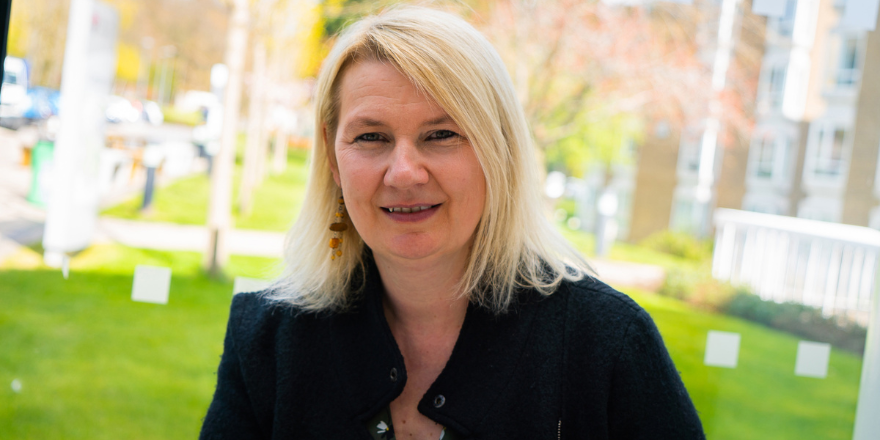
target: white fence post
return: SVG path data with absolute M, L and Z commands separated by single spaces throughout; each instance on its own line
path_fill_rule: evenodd
M 880 438 L 880 275 L 880 265 L 876 265 L 874 273 L 873 303 L 863 362 L 858 401 L 856 413 L 853 440 L 875 440 Z

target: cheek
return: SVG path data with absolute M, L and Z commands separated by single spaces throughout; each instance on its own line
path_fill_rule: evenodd
M 363 226 L 363 221 L 372 211 L 372 199 L 376 191 L 377 184 L 381 182 L 381 175 L 377 175 L 362 158 L 341 152 L 337 156 L 339 173 L 343 195 L 346 203 L 346 211 L 357 229 L 359 223 Z
M 358 156 L 347 150 L 338 150 L 336 154 L 338 171 L 343 191 L 350 191 L 359 189 L 362 185 L 361 184 L 367 176 L 367 171 L 363 161 L 358 159 Z
M 476 157 L 471 152 L 463 162 L 462 171 L 458 177 L 457 181 L 461 183 L 463 190 L 467 195 L 469 209 L 474 210 L 474 215 L 482 215 L 483 207 L 486 196 L 486 185 L 484 173 Z

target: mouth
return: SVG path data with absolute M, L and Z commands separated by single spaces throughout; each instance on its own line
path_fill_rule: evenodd
M 440 206 L 440 203 L 435 205 L 421 205 L 405 207 L 400 206 L 396 207 L 382 207 L 383 210 L 388 213 L 406 213 L 404 214 L 417 213 L 434 208 Z
M 440 204 L 418 204 L 406 206 L 395 206 L 381 207 L 381 210 L 391 219 L 396 222 L 402 222 L 406 223 L 419 222 L 427 219 L 433 216 L 438 210 L 442 203 Z

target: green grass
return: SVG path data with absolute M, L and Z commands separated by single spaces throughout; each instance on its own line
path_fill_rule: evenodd
M 195 439 L 212 394 L 232 290 L 232 283 L 211 281 L 200 274 L 200 254 L 138 250 L 116 246 L 94 246 L 73 259 L 69 279 L 64 281 L 60 272 L 29 263 L 39 258 L 26 252 L 17 255 L 0 272 L 0 377 L 0 439 Z M 165 306 L 130 301 L 133 269 L 137 263 L 173 267 L 169 304 Z M 272 267 L 272 260 L 233 257 L 229 269 L 229 274 L 259 277 Z M 15 394 L 9 385 L 16 378 L 22 383 L 21 393 Z
M 212 394 L 231 295 L 231 283 L 208 280 L 200 270 L 200 256 L 195 253 L 146 251 L 114 245 L 93 246 L 73 259 L 68 281 L 57 271 L 40 266 L 38 253 L 24 251 L 0 267 L 0 423 L 0 439 L 195 439 Z M 632 290 L 629 294 L 652 314 L 692 396 L 711 440 L 786 439 L 850 439 L 861 365 L 858 357 L 833 349 L 828 378 L 820 380 L 793 376 L 797 338 L 738 319 L 697 310 L 681 302 Z M 173 267 L 171 295 L 167 306 L 131 302 L 130 298 L 132 274 L 136 263 Z M 734 331 L 743 335 L 738 367 L 734 369 L 707 367 L 702 364 L 707 330 Z M 276 264 L 272 259 L 232 258 L 228 274 L 258 277 L 270 274 Z M 17 377 L 23 384 L 22 392 L 15 395 L 8 385 Z
M 628 291 L 627 293 L 651 313 L 693 399 L 710 440 L 735 440 L 758 439 L 790 440 L 813 439 L 851 439 L 861 371 L 861 359 L 848 352 L 832 349 L 827 379 L 799 377 L 794 375 L 798 338 L 745 321 L 695 309 L 679 301 L 647 293 Z M 709 329 L 741 333 L 741 342 L 738 366 L 734 369 L 703 366 L 705 343 Z
M 701 262 L 685 259 L 644 247 L 624 242 L 615 242 L 609 252 L 608 259 L 661 266 L 666 269 L 677 268 L 687 270 L 696 269 L 703 264 L 711 264 L 711 261 Z M 593 235 L 583 231 L 571 229 L 563 225 L 559 224 L 556 229 L 577 249 L 589 257 L 594 254 L 595 243 Z
M 285 172 L 276 176 L 268 175 L 266 180 L 255 190 L 251 215 L 243 215 L 233 208 L 233 215 L 235 228 L 276 231 L 286 231 L 298 213 L 303 199 L 307 173 L 307 150 L 291 150 L 288 159 L 288 166 Z M 103 211 L 102 215 L 134 220 L 142 220 L 195 225 L 205 225 L 207 220 L 209 192 L 209 179 L 207 175 L 201 174 L 183 178 L 156 190 L 152 207 L 148 213 L 140 213 L 142 198 L 138 196 Z M 237 163 L 233 180 L 233 206 L 237 209 L 237 200 L 242 167 Z

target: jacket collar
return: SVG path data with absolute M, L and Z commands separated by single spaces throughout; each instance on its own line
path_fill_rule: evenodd
M 468 306 L 464 323 L 447 365 L 419 403 L 418 410 L 424 415 L 464 436 L 469 436 L 477 430 L 486 414 L 508 385 L 528 343 L 536 307 L 526 307 L 538 301 L 540 295 L 525 290 L 518 296 L 519 300 L 506 314 L 497 316 L 484 308 L 472 304 Z M 368 257 L 366 283 L 358 301 L 351 311 L 337 315 L 332 326 L 332 349 L 337 355 L 337 374 L 357 422 L 364 423 L 401 394 L 407 379 L 404 359 L 385 319 L 382 304 L 383 287 L 376 267 Z M 394 378 L 392 369 L 397 370 Z

